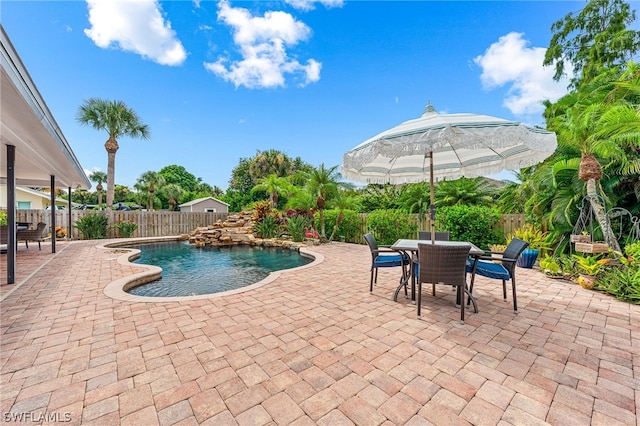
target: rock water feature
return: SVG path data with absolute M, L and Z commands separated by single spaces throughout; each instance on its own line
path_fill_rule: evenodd
M 209 246 L 218 247 L 222 246 L 243 245 L 278 247 L 293 249 L 297 249 L 309 245 L 303 242 L 294 242 L 290 240 L 278 238 L 268 239 L 257 238 L 253 233 L 253 228 L 254 224 L 252 211 L 245 211 L 238 213 L 229 215 L 225 221 L 220 220 L 212 225 L 197 228 L 189 234 L 182 236 L 182 239 L 187 240 L 192 244 L 200 247 Z

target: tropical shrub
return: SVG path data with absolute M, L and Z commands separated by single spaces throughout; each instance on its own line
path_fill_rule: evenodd
M 608 268 L 601 273 L 598 277 L 596 288 L 598 290 L 606 292 L 621 300 L 635 304 L 640 304 L 640 241 L 625 246 L 625 256 L 619 256 L 620 266 L 613 268 Z
M 573 257 L 576 262 L 576 266 L 579 272 L 586 275 L 593 276 L 597 276 L 603 271 L 605 266 L 609 263 L 611 259 L 607 258 L 603 258 L 599 255 L 573 255 Z
M 487 249 L 490 244 L 503 244 L 505 240 L 503 230 L 495 228 L 500 218 L 499 212 L 495 209 L 489 207 L 477 206 L 455 205 L 437 209 L 437 221 L 438 229 L 450 231 L 450 240 L 463 241 L 468 241 L 483 249 Z
M 118 235 L 123 238 L 131 238 L 138 227 L 137 224 L 130 221 L 123 221 L 115 224 L 114 226 L 118 231 Z
M 596 289 L 606 292 L 621 300 L 635 304 L 640 304 L 640 268 L 634 268 L 627 266 L 618 268 L 609 268 L 606 272 L 599 276 L 596 285 Z
M 272 216 L 265 216 L 261 222 L 254 224 L 254 230 L 260 237 L 265 238 L 275 238 L 281 235 L 281 226 L 280 222 L 276 217 Z
M 516 230 L 506 238 L 508 243 L 513 238 L 518 238 L 529 243 L 528 248 L 535 249 L 545 252 L 551 249 L 551 244 L 549 234 L 543 231 L 535 225 L 531 224 L 527 224 Z
M 397 239 L 404 238 L 414 238 L 417 234 L 417 226 L 411 218 L 411 215 L 399 210 L 376 210 L 367 215 L 367 229 L 375 235 L 378 244 L 385 245 L 393 244 Z
M 545 275 L 553 277 L 560 277 L 565 276 L 561 266 L 560 262 L 555 258 L 548 255 L 545 255 L 539 262 L 540 267 Z
M 7 214 L 7 212 L 3 210 L 0 210 L 0 225 L 7 225 L 8 221 Z
M 253 206 L 253 210 L 254 210 L 252 218 L 254 222 L 262 222 L 262 220 L 270 214 L 272 210 L 271 206 L 271 202 L 263 200 L 264 201 L 256 201 Z
M 286 218 L 287 223 L 286 230 L 289 235 L 294 242 L 301 242 L 304 240 L 307 227 L 312 223 L 309 217 L 305 215 L 295 215 Z
M 108 229 L 108 219 L 105 215 L 95 214 L 85 215 L 74 223 L 75 227 L 82 233 L 83 239 L 102 239 L 106 238 Z
M 362 229 L 362 219 L 356 211 L 344 209 L 346 210 L 342 210 L 343 217 L 334 234 L 334 238 L 344 237 L 345 241 L 356 241 Z M 340 213 L 340 210 L 325 210 L 325 225 L 327 230 L 333 230 L 336 224 L 337 219 Z

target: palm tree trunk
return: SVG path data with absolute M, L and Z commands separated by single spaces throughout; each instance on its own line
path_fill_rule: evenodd
M 615 235 L 612 230 L 603 205 L 597 194 L 596 187 L 596 179 L 589 179 L 586 184 L 587 197 L 590 203 L 592 209 L 604 236 L 605 243 L 609 246 L 609 248 L 615 252 L 621 252 L 621 250 Z
M 320 239 L 321 241 L 326 240 L 325 224 L 324 217 L 324 209 L 319 209 L 320 223 Z
M 149 205 L 148 209 L 149 211 L 153 211 L 154 209 L 154 196 L 155 188 L 152 182 L 149 186 Z
M 114 199 L 115 175 L 115 156 L 118 149 L 118 143 L 114 138 L 110 137 L 105 144 L 105 148 L 108 154 L 107 177 L 107 181 L 108 189 L 107 187 L 106 208 L 107 212 L 111 212 Z

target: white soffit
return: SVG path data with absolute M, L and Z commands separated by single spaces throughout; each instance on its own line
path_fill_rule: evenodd
M 0 63 L 1 67 L 0 84 L 0 115 L 1 119 L 0 132 L 0 184 L 7 184 L 7 145 L 15 145 L 15 164 L 16 185 L 25 186 L 50 187 L 50 176 L 54 174 L 56 187 L 70 187 L 74 189 L 89 189 L 91 184 L 48 108 L 1 25 L 0 26 Z

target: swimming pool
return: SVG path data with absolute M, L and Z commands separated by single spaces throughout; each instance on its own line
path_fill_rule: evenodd
M 255 283 L 264 279 L 272 272 L 302 266 L 313 262 L 312 258 L 302 255 L 296 250 L 241 245 L 225 247 L 197 247 L 187 242 L 162 242 L 127 245 L 127 248 L 140 249 L 140 257 L 133 262 L 149 265 L 154 265 L 162 268 L 162 279 L 127 289 L 127 293 L 139 296 L 164 297 L 205 295 L 238 289 Z

